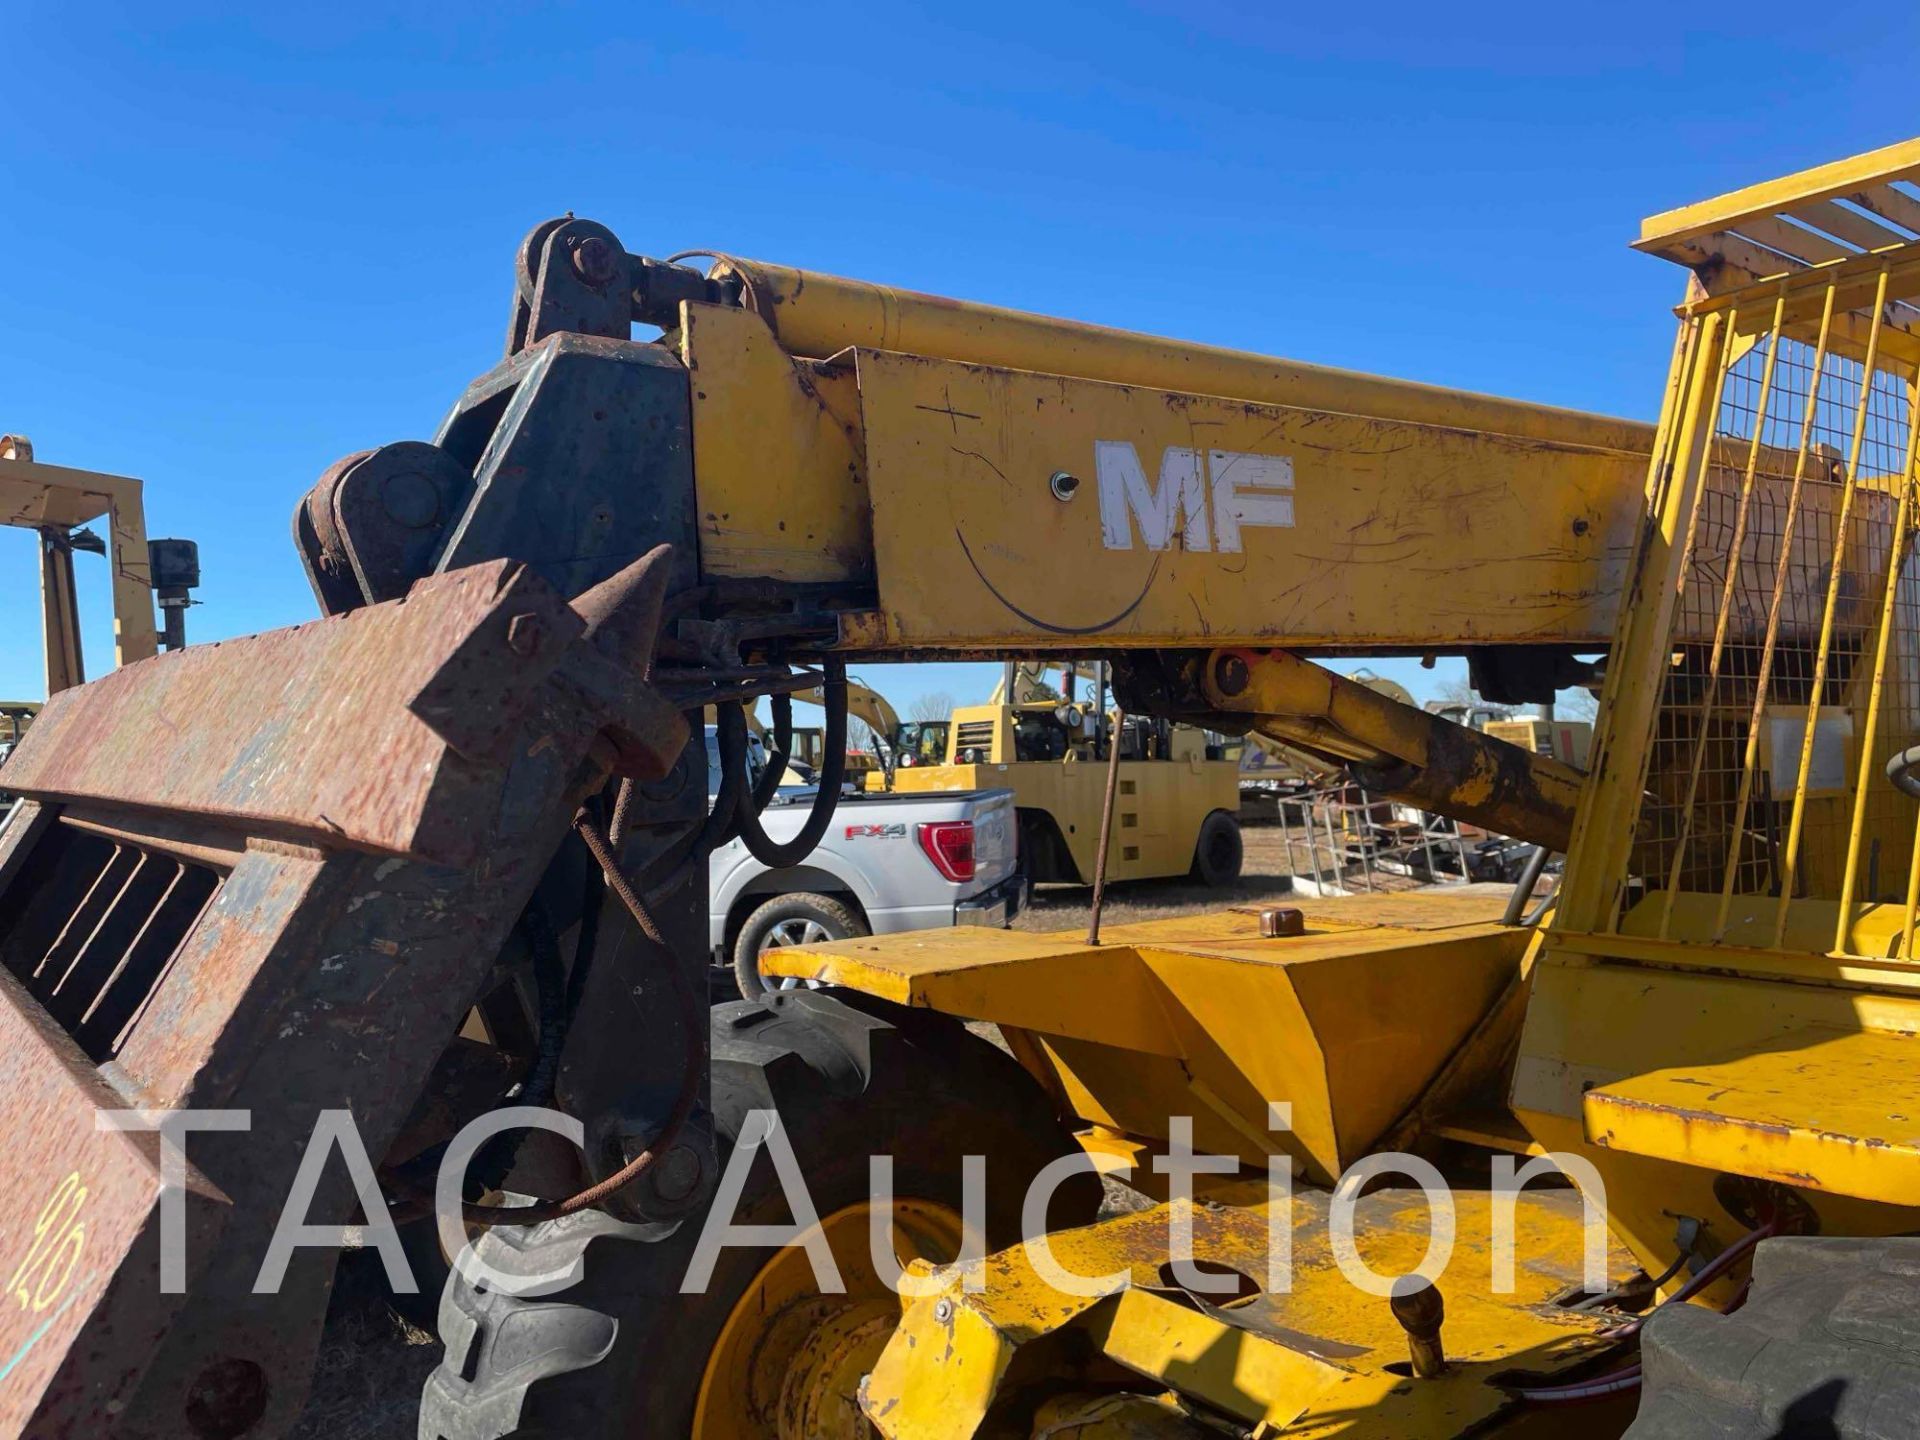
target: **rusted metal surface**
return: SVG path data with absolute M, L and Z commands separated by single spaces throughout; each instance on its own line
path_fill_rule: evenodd
M 496 786 L 507 747 L 523 734 L 537 695 L 584 626 L 558 595 L 522 566 L 497 562 L 421 581 L 407 600 L 295 628 L 193 649 L 108 676 L 81 694 L 56 696 L 8 764 L 9 787 L 34 798 L 99 801 L 243 823 L 248 829 L 330 846 L 342 844 L 461 866 L 477 861 L 482 834 L 472 826 L 473 807 Z M 508 630 L 531 615 L 548 639 L 542 649 L 524 656 L 510 647 Z M 165 763 L 128 761 L 154 753 L 155 736 L 164 736 Z M 638 718 L 641 728 L 664 726 L 664 707 Z
M 42 1012 L 13 977 L 0 971 L 0 1083 L 8 1097 L 7 1182 L 11 1193 L 0 1235 L 0 1274 L 7 1276 L 0 1317 L 0 1434 L 44 1436 L 102 1434 L 112 1405 L 124 1396 L 133 1378 L 123 1359 L 127 1350 L 145 1347 L 162 1330 L 182 1297 L 161 1295 L 157 1283 L 126 1283 L 135 1274 L 151 1275 L 157 1254 L 160 1178 L 154 1137 L 95 1130 L 96 1112 L 125 1108 L 125 1101 L 104 1082 L 69 1038 Z M 189 1170 L 186 1198 L 188 1255 L 204 1260 L 225 1218 L 226 1200 L 200 1173 Z M 91 1344 L 72 1346 L 84 1330 Z
M 47 808 L 31 801 L 22 801 L 4 825 L 0 825 L 0 887 L 4 887 L 25 861 L 32 843 L 52 820 L 52 814 Z
M 277 827 L 286 835 L 462 864 L 474 860 L 476 837 L 464 813 L 491 777 L 458 756 L 433 723 L 453 724 L 454 706 L 425 720 L 412 707 L 424 691 L 438 695 L 478 668 L 478 656 L 462 647 L 491 640 L 502 653 L 511 615 L 535 611 L 564 636 L 581 632 L 557 595 L 501 563 L 424 581 L 411 601 L 181 653 L 106 676 L 84 693 L 56 696 L 9 764 L 9 786 L 33 797 L 93 800 Z M 501 669 L 493 702 L 500 733 L 513 724 L 552 665 L 515 659 Z M 131 757 L 151 755 L 163 735 L 166 763 L 129 763 Z M 483 739 L 461 731 L 458 742 L 479 750 Z
M 329 1246 L 297 1250 L 278 1293 L 253 1293 L 262 1258 L 321 1112 L 348 1109 L 370 1156 L 386 1155 L 585 797 L 617 766 L 644 779 L 663 773 L 684 746 L 686 723 L 643 683 L 670 551 L 634 564 L 590 608 L 607 644 L 537 574 L 504 561 L 422 581 L 406 598 L 289 630 L 164 657 L 58 699 L 9 769 L 33 798 L 0 840 L 0 1084 L 27 1101 L 10 1113 L 6 1178 L 25 1220 L 77 1170 L 88 1187 L 88 1265 L 73 1267 L 72 1301 L 44 1331 L 45 1313 L 0 1311 L 0 1336 L 25 1356 L 0 1381 L 0 1432 L 73 1440 L 276 1435 L 299 1413 L 338 1255 Z M 143 1140 L 93 1135 L 92 1110 L 128 1106 L 246 1109 L 250 1131 L 191 1138 L 204 1217 L 188 1238 L 188 1293 L 161 1297 L 153 1232 L 157 1180 Z M 345 1223 L 357 1206 L 343 1167 L 334 1162 L 303 1219 Z M 183 873 L 205 887 L 180 933 L 156 943 L 151 926 Z M 13 1218 L 0 1233 L 0 1260 L 10 1271 L 34 1240 Z
M 1503 741 L 1436 719 L 1425 763 L 1353 768 L 1355 777 L 1371 793 L 1482 828 L 1489 832 L 1541 845 L 1553 852 L 1563 852 L 1570 841 L 1581 784 L 1579 773 L 1549 757 L 1537 756 Z
M 1249 720 L 1261 734 L 1352 764 L 1368 791 L 1562 852 L 1568 843 L 1583 778 L 1581 772 L 1549 756 L 1542 756 L 1402 703 L 1285 651 L 1234 649 L 1216 652 L 1200 673 L 1206 701 L 1214 710 Z
M 67 805 L 59 810 L 61 824 L 69 829 L 96 834 L 108 840 L 145 849 L 154 849 L 223 873 L 236 866 L 247 847 L 247 837 L 241 832 L 182 822 L 163 815 L 143 815 L 134 823 L 122 816 L 112 820 L 83 805 Z

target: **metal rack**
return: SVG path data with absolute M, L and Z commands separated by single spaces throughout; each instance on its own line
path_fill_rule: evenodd
M 1370 795 L 1364 788 L 1348 781 L 1301 788 L 1279 799 L 1279 816 L 1288 864 L 1296 889 L 1323 895 L 1354 894 L 1356 877 L 1363 892 L 1402 888 L 1404 884 L 1462 884 L 1472 879 L 1465 840 L 1452 820 Z

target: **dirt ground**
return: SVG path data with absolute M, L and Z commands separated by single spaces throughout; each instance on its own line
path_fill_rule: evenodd
M 1244 860 L 1240 880 L 1232 886 L 1210 887 L 1188 877 L 1117 884 L 1109 888 L 1103 910 L 1103 920 L 1120 923 L 1166 918 L 1287 896 L 1292 878 L 1279 826 L 1251 826 L 1243 829 Z M 1035 888 L 1030 905 L 1014 922 L 1015 929 L 1042 932 L 1086 927 L 1090 916 L 1091 888 L 1074 885 L 1052 885 Z
M 442 1353 L 437 1339 L 396 1319 L 352 1264 L 348 1264 L 330 1321 L 309 1406 L 290 1440 L 415 1440 L 417 1395 Z M 1251 826 L 1243 831 L 1245 857 L 1241 879 L 1233 886 L 1211 888 L 1185 877 L 1115 885 L 1108 894 L 1103 915 L 1112 924 L 1163 918 L 1266 900 L 1278 900 L 1291 893 L 1289 865 L 1281 830 L 1276 826 Z M 1037 890 L 1028 909 L 1016 920 L 1016 929 L 1039 931 L 1083 928 L 1088 923 L 1091 891 L 1083 886 L 1047 886 Z M 1118 1183 L 1108 1185 L 1108 1213 L 1135 1209 L 1149 1202 Z

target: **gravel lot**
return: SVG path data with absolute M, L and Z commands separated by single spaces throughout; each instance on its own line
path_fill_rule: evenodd
M 1244 859 L 1242 874 L 1236 885 L 1214 888 L 1185 877 L 1117 884 L 1109 888 L 1102 918 L 1118 923 L 1166 918 L 1286 896 L 1291 882 L 1281 830 L 1276 826 L 1254 826 L 1243 828 Z M 1049 885 L 1035 889 L 1030 907 L 1017 918 L 1013 928 L 1032 931 L 1063 930 L 1086 926 L 1090 917 L 1091 889 L 1083 885 Z

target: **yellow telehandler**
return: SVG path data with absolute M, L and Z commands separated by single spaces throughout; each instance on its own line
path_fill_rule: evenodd
M 444 1246 L 450 1256 L 422 1437 L 1480 1436 L 1497 1433 L 1897 1435 L 1911 1415 L 1920 1263 L 1899 1236 L 1920 1214 L 1912 949 L 1920 756 L 1909 577 L 1920 250 L 1919 141 L 1649 220 L 1639 242 L 1690 276 L 1657 428 L 1075 324 L 729 257 L 701 269 L 630 254 L 606 227 L 572 216 L 537 226 L 517 252 L 506 358 L 471 384 L 435 435 L 346 457 L 297 506 L 294 534 L 324 619 L 131 667 L 52 699 L 8 767 L 24 800 L 0 834 L 0 1069 L 11 1095 L 0 1427 L 37 1436 L 269 1437 L 297 1418 L 349 1221 L 370 1267 Z M 958 930 L 781 952 L 800 988 L 708 1009 L 693 986 L 705 966 L 703 848 L 733 835 L 773 866 L 820 838 L 844 773 L 847 662 L 1054 655 L 1106 660 L 1125 715 L 1274 738 L 1348 767 L 1368 791 L 1567 854 L 1549 924 L 1484 894 L 1386 896 L 1046 935 Z M 1476 690 L 1499 704 L 1545 702 L 1606 650 L 1605 693 L 1588 771 L 1450 723 L 1331 672 L 1315 655 L 1464 654 Z M 748 775 L 746 706 L 770 696 L 774 750 L 791 753 L 791 694 L 818 686 L 827 705 L 819 806 L 794 840 L 772 843 L 758 819 L 774 782 Z M 1125 1167 L 1161 1204 L 1104 1216 L 1094 1167 Z M 710 805 L 692 729 L 713 704 L 725 783 Z M 151 1130 L 178 1111 L 230 1117 L 168 1149 Z

